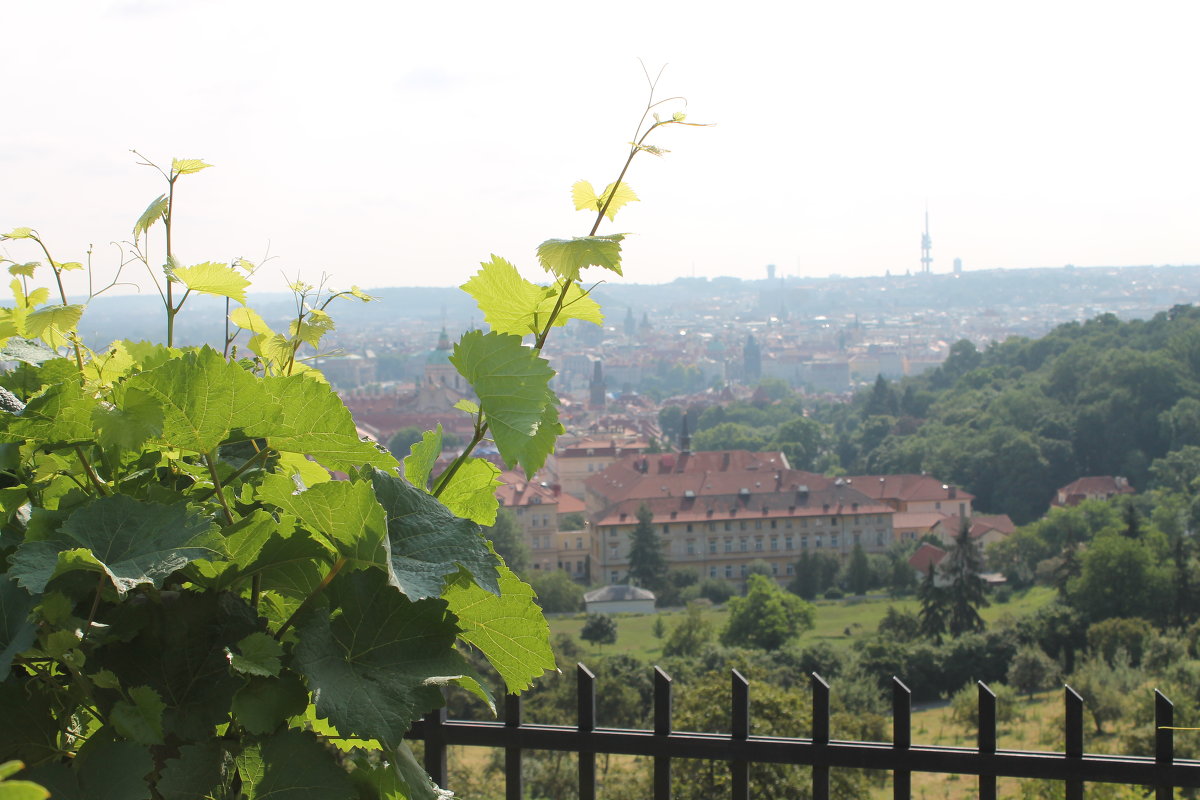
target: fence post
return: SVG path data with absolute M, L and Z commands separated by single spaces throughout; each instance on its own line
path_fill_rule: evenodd
M 666 740 L 670 735 L 672 723 L 672 680 L 661 668 L 656 666 L 654 674 L 654 733 L 656 737 L 662 737 L 661 749 L 665 750 Z M 671 800 L 671 760 L 669 755 L 662 754 L 654 756 L 654 800 Z
M 1172 764 L 1174 755 L 1173 738 L 1173 703 L 1160 691 L 1156 689 L 1154 693 L 1155 703 L 1155 762 L 1158 767 L 1168 767 Z M 1174 796 L 1173 785 L 1166 782 L 1166 775 L 1160 775 L 1155 790 L 1155 800 L 1171 800 Z
M 977 741 L 979 754 L 994 754 L 996 750 L 996 696 L 985 683 L 981 681 L 977 683 L 978 695 L 978 736 Z M 983 800 L 996 800 L 997 792 L 997 780 L 995 775 L 979 774 L 979 797 Z
M 595 676 L 584 664 L 580 663 L 577 666 L 577 719 L 579 731 L 589 733 L 595 730 L 596 725 L 595 718 Z M 595 778 L 596 756 L 594 752 L 581 752 L 578 756 L 579 800 L 595 800 Z
M 523 794 L 522 753 L 521 748 L 515 744 L 511 744 L 505 747 L 505 767 L 506 789 L 505 794 L 506 800 L 522 800 Z M 510 742 L 516 741 L 522 722 L 522 701 L 519 695 L 510 694 L 505 696 L 505 732 Z
M 896 751 L 907 751 L 911 746 L 911 691 L 898 677 L 892 676 L 893 747 Z M 893 800 L 911 800 L 911 771 L 896 769 L 893 775 Z
M 1065 714 L 1065 757 L 1070 760 L 1083 758 L 1083 716 L 1084 704 L 1081 696 L 1067 684 L 1064 690 Z M 1068 779 L 1065 783 L 1065 800 L 1084 800 L 1084 782 L 1076 779 Z
M 428 713 L 423 717 L 424 725 L 424 766 L 431 779 L 441 788 L 446 788 L 447 776 L 447 751 L 444 732 L 442 725 L 447 719 L 447 712 L 444 706 Z
M 813 729 L 812 743 L 817 746 L 819 755 L 814 759 L 813 772 L 813 800 L 829 800 L 830 782 L 828 759 L 825 747 L 830 742 L 830 698 L 829 685 L 818 673 L 812 672 L 811 677 Z
M 731 676 L 731 738 L 736 741 L 746 741 L 749 736 L 750 719 L 749 712 L 749 685 L 747 680 L 738 670 L 734 669 Z M 743 759 L 736 759 L 731 762 L 732 800 L 749 800 L 748 762 Z

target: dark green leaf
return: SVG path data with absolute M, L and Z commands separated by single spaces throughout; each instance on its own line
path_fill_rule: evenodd
M 106 573 L 121 595 L 139 585 L 148 583 L 160 588 L 164 579 L 190 562 L 199 559 L 210 559 L 223 555 L 223 543 L 212 520 L 183 504 L 168 506 L 140 502 L 126 495 L 114 495 L 98 499 L 76 510 L 61 527 L 55 537 L 47 541 L 25 542 L 13 557 L 10 572 L 21 584 L 32 591 L 41 592 L 52 578 L 79 569 Z
M 269 734 L 287 719 L 303 713 L 308 705 L 309 697 L 307 688 L 296 674 L 288 672 L 277 678 L 253 677 L 234 694 L 232 710 L 238 722 L 249 732 L 256 735 Z
M 226 779 L 228 757 L 216 740 L 194 745 L 185 745 L 179 749 L 180 757 L 166 760 L 156 787 L 163 800 L 207 800 L 224 795 L 221 789 Z
M 56 764 L 30 770 L 28 777 L 50 789 L 53 800 L 150 800 L 151 794 L 146 778 L 154 769 L 153 760 L 147 748 L 131 742 L 114 741 L 100 733 L 94 735 L 82 748 L 70 767 Z
M 130 701 L 121 700 L 114 705 L 109 717 L 110 722 L 117 733 L 124 738 L 145 745 L 161 744 L 163 740 L 162 715 L 166 705 L 154 690 L 144 685 L 129 690 Z
M 312 733 L 293 730 L 284 730 L 267 739 L 260 745 L 249 747 L 236 759 L 239 772 L 242 777 L 246 800 L 351 800 L 356 793 L 348 774 Z
M 4 576 L 0 575 L 0 676 L 8 676 L 13 657 L 30 647 L 34 642 L 36 631 L 34 624 L 27 618 L 40 599 L 36 596 L 32 595 Z
M 376 500 L 370 484 L 366 482 L 327 481 L 295 494 L 295 484 L 290 477 L 273 473 L 265 477 L 257 493 L 261 500 L 274 505 L 297 518 L 307 527 L 323 536 L 337 553 L 359 567 L 377 566 L 387 568 L 387 521 L 382 507 Z
M 280 657 L 283 653 L 282 645 L 268 634 L 259 632 L 249 635 L 238 643 L 235 651 L 230 653 L 230 665 L 234 670 L 249 675 L 264 677 L 278 676 L 281 666 Z
M 314 536 L 305 531 L 296 529 L 294 518 L 286 517 L 278 521 L 264 510 L 256 509 L 253 513 L 224 530 L 226 534 L 225 545 L 229 555 L 229 561 L 198 562 L 193 566 L 205 585 L 217 590 L 228 589 L 238 581 L 256 574 L 263 574 L 263 588 L 280 588 L 279 577 L 287 575 L 286 586 L 295 585 L 297 573 L 315 576 L 308 584 L 310 589 L 320 578 L 320 566 L 329 559 L 329 550 Z M 307 588 L 300 595 L 307 594 Z
M 0 682 L 0 719 L 3 723 L 0 727 L 0 758 L 16 758 L 27 763 L 39 763 L 55 755 L 58 751 L 58 726 L 54 717 L 57 706 L 57 699 L 43 683 L 35 679 L 10 676 L 6 672 L 6 679 Z
M 328 719 L 342 735 L 377 739 L 391 745 L 398 744 L 413 721 L 444 702 L 438 686 L 468 674 L 467 665 L 453 646 L 457 628 L 447 613 L 445 601 L 429 599 L 413 603 L 387 583 L 384 575 L 374 570 L 339 575 L 326 592 L 333 611 L 321 609 L 307 614 L 297 626 L 299 641 L 294 650 L 295 667 L 305 674 L 317 699 L 317 715 Z
M 392 581 L 412 600 L 440 596 L 446 577 L 456 574 L 460 568 L 466 569 L 480 585 L 489 591 L 499 592 L 497 569 L 499 562 L 489 550 L 478 525 L 455 516 L 432 496 L 393 475 L 372 469 L 369 474 L 376 497 L 386 511 Z

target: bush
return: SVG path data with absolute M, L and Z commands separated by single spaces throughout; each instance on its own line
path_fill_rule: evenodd
M 966 684 L 954 694 L 951 700 L 951 716 L 953 721 L 970 729 L 978 729 L 979 724 L 978 703 L 979 689 L 977 684 L 972 682 Z M 1017 693 L 1013 688 L 1001 683 L 996 683 L 988 686 L 996 698 L 996 720 L 998 724 L 1006 724 L 1022 718 Z
M 582 611 L 585 605 L 583 600 L 584 588 L 578 584 L 563 570 L 553 570 L 551 571 L 533 571 L 529 582 L 537 594 L 536 603 L 547 613 L 570 613 Z
M 1013 586 L 1005 584 L 996 588 L 994 592 L 994 601 L 998 604 L 1005 604 L 1011 601 L 1014 594 Z
M 734 588 L 728 581 L 715 578 L 707 578 L 698 585 L 697 596 L 708 600 L 715 605 L 719 605 L 728 601 L 734 594 Z
M 1139 618 L 1111 618 L 1093 624 L 1087 628 L 1087 642 L 1089 649 L 1100 653 L 1109 664 L 1113 664 L 1118 650 L 1124 650 L 1128 655 L 1131 666 L 1140 665 L 1147 642 L 1157 634 L 1157 629 L 1146 620 Z
M 581 631 L 581 638 L 594 644 L 615 644 L 617 637 L 617 627 L 615 621 L 610 615 L 602 614 L 589 614 Z
M 1055 684 L 1060 678 L 1060 666 L 1040 648 L 1035 645 L 1027 645 L 1019 648 L 1007 670 L 1007 682 L 1018 691 L 1028 694 L 1047 688 Z
M 839 600 L 844 598 L 844 592 L 839 588 L 835 587 L 831 587 L 825 591 L 823 595 L 826 600 Z

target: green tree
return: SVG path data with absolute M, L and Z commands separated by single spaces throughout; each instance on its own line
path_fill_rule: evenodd
M 748 580 L 748 589 L 745 597 L 735 597 L 730 600 L 728 622 L 721 635 L 721 642 L 727 646 L 742 646 L 774 651 L 787 641 L 812 628 L 815 620 L 815 607 L 804 600 L 783 590 L 770 578 L 760 575 L 751 575 Z
M 584 589 L 563 570 L 554 570 L 544 571 L 536 570 L 531 573 L 529 582 L 536 592 L 538 605 L 547 613 L 573 613 L 584 610 Z
M 1157 636 L 1158 630 L 1144 618 L 1110 618 L 1091 624 L 1087 630 L 1087 644 L 1092 651 L 1099 654 L 1110 664 L 1114 664 L 1119 651 L 1126 653 L 1130 664 L 1135 667 L 1141 664 L 1144 651 L 1149 642 Z
M 923 635 L 936 642 L 940 642 L 946 630 L 948 613 L 946 593 L 945 588 L 937 585 L 935 565 L 931 564 L 918 586 L 917 598 L 920 605 L 920 630 Z
M 698 655 L 706 644 L 712 641 L 713 635 L 712 625 L 704 616 L 703 607 L 697 603 L 689 603 L 682 618 L 671 630 L 663 646 L 663 656 L 668 657 L 682 656 L 689 657 Z
M 866 593 L 871 583 L 872 574 L 868 558 L 861 544 L 855 542 L 847 568 L 846 578 L 849 591 L 856 595 L 862 595 Z
M 582 512 L 571 512 L 562 516 L 559 521 L 559 530 L 564 531 L 576 531 L 583 530 L 586 526 L 586 520 Z
M 723 422 L 695 434 L 693 438 L 693 450 L 700 451 L 744 450 L 759 452 L 766 449 L 768 439 L 757 429 L 749 425 L 729 422 Z
M 828 446 L 824 425 L 806 416 L 797 416 L 779 425 L 771 446 L 780 450 L 787 456 L 789 463 L 794 469 L 807 470 L 813 469 L 822 453 Z
M 951 636 L 958 636 L 966 632 L 983 630 L 985 625 L 977 610 L 990 604 L 985 595 L 986 584 L 981 575 L 983 566 L 982 555 L 977 544 L 970 537 L 968 521 L 964 520 L 957 535 L 940 567 L 946 580 L 945 597 L 947 628 Z
M 496 552 L 502 557 L 509 568 L 519 575 L 525 576 L 529 566 L 531 555 L 524 533 L 513 512 L 506 507 L 498 507 L 495 524 L 484 528 L 482 533 L 491 541 Z
M 1009 666 L 1006 677 L 1007 683 L 1020 692 L 1030 694 L 1051 687 L 1058 681 L 1060 674 L 1060 666 L 1039 647 L 1035 645 L 1026 645 L 1018 649 Z
M 423 431 L 416 427 L 402 427 L 389 438 L 387 445 L 389 451 L 398 459 L 402 459 L 408 456 L 412 445 L 422 440 Z
M 889 605 L 883 617 L 878 624 L 877 631 L 881 636 L 901 642 L 917 641 L 921 635 L 921 619 L 915 612 L 898 610 L 893 606 Z
M 629 577 L 631 582 L 655 592 L 661 591 L 665 585 L 668 569 L 660 537 L 653 525 L 653 513 L 646 504 L 642 504 L 636 513 L 637 524 L 631 534 L 631 544 L 629 556 Z
M 611 616 L 606 614 L 588 614 L 580 634 L 581 638 L 593 644 L 603 645 L 616 643 L 617 637 L 617 625 Z
M 1066 595 L 1070 603 L 1089 619 L 1095 621 L 1118 617 L 1142 617 L 1159 622 L 1170 610 L 1170 575 L 1168 566 L 1158 564 L 1149 544 L 1143 539 L 1130 539 L 1114 531 L 1098 535 L 1081 555 L 1079 575 L 1067 582 Z

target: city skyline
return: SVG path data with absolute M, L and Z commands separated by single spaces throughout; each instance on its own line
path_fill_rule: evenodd
M 204 158 L 216 167 L 181 182 L 177 244 L 183 263 L 272 255 L 255 288 L 281 290 L 280 272 L 313 280 L 326 270 L 338 286 L 449 286 L 464 282 L 492 252 L 510 259 L 532 280 L 544 277 L 532 253 L 542 239 L 585 234 L 590 223 L 570 203 L 570 185 L 583 178 L 600 187 L 615 178 L 646 93 L 639 56 L 653 74 L 666 62 L 661 93 L 687 95 L 689 120 L 716 123 L 709 129 L 667 129 L 653 142 L 671 151 L 662 161 L 641 155 L 627 177 L 641 198 L 600 232 L 628 231 L 625 281 L 656 284 L 687 276 L 761 278 L 772 263 L 779 278 L 919 273 L 925 206 L 929 209 L 933 273 L 949 273 L 956 257 L 966 269 L 1198 263 L 1199 155 L 1189 138 L 1199 114 L 1186 102 L 1191 6 L 1173 2 L 1142 5 L 1136 17 L 1077 3 L 1010 5 L 1000 15 L 944 3 L 779 9 L 751 3 L 735 17 L 613 4 L 603 14 L 546 3 L 528 3 L 520 16 L 488 6 L 393 8 L 350 2 L 333 17 L 319 4 L 76 2 L 11 10 L 10 30 L 53 34 L 51 57 L 40 34 L 12 41 L 6 70 L 18 120 L 2 133 L 0 227 L 36 226 L 60 261 L 77 260 L 93 242 L 101 274 L 116 258 L 106 242 L 124 237 L 161 186 L 128 148 L 165 164 L 172 156 Z M 40 255 L 6 242 L 0 252 L 21 261 Z

